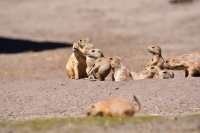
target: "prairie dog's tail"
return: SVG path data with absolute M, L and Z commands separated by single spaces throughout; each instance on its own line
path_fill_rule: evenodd
M 137 97 L 136 97 L 134 94 L 133 99 L 137 104 L 136 112 L 139 112 L 141 109 L 141 104 Z

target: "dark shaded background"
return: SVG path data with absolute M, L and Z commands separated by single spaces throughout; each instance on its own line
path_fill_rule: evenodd
M 71 43 L 63 42 L 58 42 L 42 41 L 37 41 L 21 39 L 9 38 L 4 37 L 0 37 L 0 54 L 5 53 L 3 54 L 17 53 L 30 51 L 37 52 L 47 50 L 57 49 L 62 48 L 71 47 L 72 45 Z

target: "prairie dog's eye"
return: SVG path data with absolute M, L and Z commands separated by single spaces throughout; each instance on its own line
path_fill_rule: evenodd
M 92 50 L 92 52 L 95 52 L 95 50 Z
M 168 72 L 165 71 L 162 73 L 166 74 Z

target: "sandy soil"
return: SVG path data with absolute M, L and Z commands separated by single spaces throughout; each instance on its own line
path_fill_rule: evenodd
M 5 1 L 0 1 L 0 45 L 7 47 L 2 40 L 2 38 L 8 38 L 27 39 L 33 41 L 63 42 L 70 43 L 74 40 L 87 36 L 91 37 L 96 47 L 103 49 L 108 56 L 117 55 L 122 57 L 124 64 L 134 71 L 140 71 L 149 57 L 145 47 L 155 42 L 163 48 L 163 53 L 164 57 L 195 51 L 200 51 L 200 34 L 199 30 L 200 24 L 200 2 L 197 0 L 192 3 L 172 5 L 167 1 L 153 0 L 128 0 L 124 1 L 120 0 L 91 0 L 56 0 L 58 1 L 45 0 L 41 1 L 37 0 L 7 0 Z M 65 73 L 65 63 L 71 52 L 71 48 L 67 47 L 62 49 L 48 50 L 48 49 L 38 52 L 7 53 L 0 50 L 0 97 L 0 118 L 19 118 L 60 115 L 81 116 L 84 112 L 85 105 L 111 95 L 119 95 L 130 100 L 133 94 L 137 94 L 144 107 L 141 113 L 150 114 L 159 114 L 166 115 L 179 114 L 193 112 L 200 112 L 200 97 L 199 99 L 200 89 L 199 78 L 189 79 L 183 79 L 183 73 L 177 73 L 175 80 L 153 80 L 135 81 L 115 83 L 110 81 L 102 82 L 91 82 L 82 80 L 76 81 L 67 80 Z M 119 87 L 119 90 L 114 89 Z
M 86 107 L 91 103 L 101 100 L 110 96 L 120 96 L 132 101 L 132 96 L 135 95 L 137 96 L 142 104 L 142 110 L 140 114 L 168 115 L 174 115 L 187 114 L 193 112 L 198 112 L 200 109 L 200 96 L 199 98 L 200 90 L 199 88 L 200 84 L 199 79 L 165 80 L 155 80 L 135 81 L 114 83 L 110 81 L 102 82 L 77 81 L 73 81 L 61 79 L 54 80 L 20 80 L 12 81 L 12 83 L 5 81 L 1 81 L 1 93 L 0 106 L 1 104 L 0 113 L 0 118 L 29 118 L 43 116 L 41 117 L 58 116 L 85 116 Z

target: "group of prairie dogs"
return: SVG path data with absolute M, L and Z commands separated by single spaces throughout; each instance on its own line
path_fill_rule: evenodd
M 200 76 L 200 52 L 190 53 L 192 54 L 186 54 L 172 58 L 169 58 L 165 60 L 162 56 L 161 48 L 158 46 L 150 46 L 147 48 L 148 52 L 152 54 L 152 58 L 146 64 L 143 70 L 138 73 L 134 72 L 130 72 L 122 63 L 120 57 L 105 57 L 101 49 L 94 48 L 94 46 L 88 38 L 84 38 L 74 42 L 72 47 L 73 52 L 70 57 L 66 65 L 66 69 L 67 75 L 70 79 L 81 79 L 83 78 L 93 80 L 98 80 L 103 81 L 111 72 L 112 80 L 115 81 L 134 80 L 155 78 L 159 79 L 163 79 L 174 78 L 174 74 L 171 70 L 185 70 L 185 77 L 192 76 L 192 77 L 196 76 Z M 86 115 L 91 116 L 132 116 L 141 110 L 141 105 L 139 101 L 135 95 L 133 98 L 137 105 L 134 104 L 122 98 L 118 97 L 110 97 L 104 100 L 95 103 L 90 105 L 87 109 Z
M 66 67 L 67 76 L 71 79 L 82 79 L 97 80 L 104 81 L 108 75 L 111 75 L 112 80 L 115 81 L 137 80 L 144 79 L 149 79 L 153 78 L 160 79 L 165 79 L 174 78 L 174 74 L 171 70 L 185 70 L 185 77 L 192 76 L 192 77 L 196 76 L 200 76 L 200 52 L 193 53 L 175 57 L 173 58 L 169 58 L 165 60 L 162 56 L 161 47 L 154 45 L 147 47 L 148 52 L 152 54 L 152 58 L 146 64 L 143 71 L 137 73 L 129 71 L 127 67 L 123 64 L 120 57 L 105 57 L 102 50 L 94 47 L 93 43 L 88 38 L 84 38 L 74 42 L 72 50 L 73 51 L 67 62 Z

